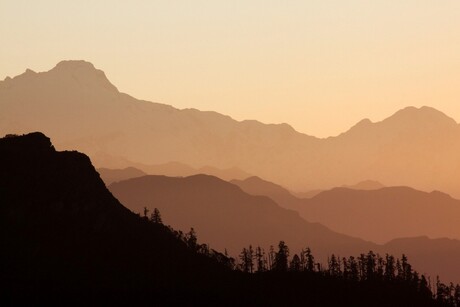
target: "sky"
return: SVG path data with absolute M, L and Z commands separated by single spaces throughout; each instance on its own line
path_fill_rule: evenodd
M 102 70 L 119 90 L 140 99 L 164 103 L 175 107 L 217 111 L 239 120 L 254 119 L 267 123 L 288 123 L 300 132 L 320 137 L 340 134 L 365 117 L 377 122 L 407 106 L 433 106 L 460 122 L 460 0 L 429 0 L 329 0 L 293 1 L 257 0 L 132 1 L 0 0 L 0 80 L 20 74 L 28 68 L 38 72 L 49 70 L 62 60 L 81 59 L 89 61 Z

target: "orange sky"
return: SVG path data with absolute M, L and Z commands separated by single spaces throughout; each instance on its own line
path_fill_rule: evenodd
M 322 137 L 339 134 L 361 119 L 381 120 L 407 105 L 431 105 L 460 121 L 460 0 L 431 1 L 425 0 L 390 1 L 386 0 L 360 0 L 276 1 L 270 0 L 234 1 L 32 1 L 0 1 L 0 79 L 22 73 L 27 67 L 37 71 L 49 70 L 62 59 L 85 59 L 106 72 L 109 79 L 121 90 L 138 98 L 165 103 L 180 108 L 194 107 L 203 110 L 214 110 L 239 119 L 256 119 L 268 123 L 288 122 L 298 131 Z

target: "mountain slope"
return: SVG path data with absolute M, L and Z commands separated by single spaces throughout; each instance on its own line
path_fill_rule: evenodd
M 88 153 L 98 166 L 117 168 L 132 166 L 129 162 L 153 165 L 176 161 L 198 168 L 208 165 L 222 169 L 235 167 L 298 191 L 302 190 L 327 189 L 345 184 L 350 184 L 371 178 L 391 186 L 410 186 L 422 190 L 441 190 L 458 197 L 460 192 L 456 182 L 460 181 L 460 128 L 455 121 L 437 110 L 427 107 L 417 108 L 409 107 L 380 122 L 374 123 L 365 119 L 340 136 L 323 139 L 319 139 L 299 133 L 286 124 L 276 125 L 267 125 L 254 121 L 236 121 L 227 116 L 212 112 L 203 112 L 193 109 L 179 110 L 167 105 L 142 101 L 119 92 L 107 79 L 102 71 L 95 69 L 92 64 L 82 61 L 64 61 L 48 72 L 36 73 L 29 70 L 20 76 L 0 82 L 0 133 L 22 133 L 38 130 L 43 131 L 54 139 L 58 149 L 77 149 Z
M 328 165 L 329 169 L 335 178 L 342 177 L 342 183 L 335 186 L 345 183 L 351 183 L 370 178 L 382 182 L 390 186 L 410 186 L 420 190 L 441 190 L 453 195 L 460 195 L 459 190 L 454 183 L 459 176 L 460 162 L 458 155 L 460 147 L 460 128 L 456 122 L 441 112 L 429 107 L 414 108 L 409 107 L 395 113 L 390 117 L 380 122 L 374 123 L 367 121 L 360 123 L 335 139 L 328 139 L 327 152 L 336 152 L 340 155 L 340 159 L 336 159 L 333 164 Z M 350 181 L 348 173 L 353 174 L 359 174 L 360 178 Z
M 310 220 L 322 223 L 337 231 L 381 243 L 400 237 L 409 237 L 426 235 L 432 238 L 447 237 L 460 240 L 460 201 L 452 198 L 448 195 L 440 192 L 422 192 L 406 187 L 388 187 L 377 190 L 355 190 L 343 188 L 337 188 L 323 192 L 310 199 L 305 199 L 303 205 L 299 211 L 302 216 Z
M 250 244 L 257 245 L 267 248 L 271 245 L 275 245 L 281 240 L 285 240 L 293 250 L 298 251 L 303 248 L 310 246 L 318 257 L 324 258 L 332 253 L 354 254 L 371 249 L 376 246 L 369 242 L 336 233 L 319 224 L 306 222 L 294 211 L 283 209 L 270 199 L 262 196 L 253 196 L 244 192 L 238 187 L 215 177 L 204 175 L 197 175 L 184 178 L 159 176 L 150 175 L 114 183 L 108 187 L 112 194 L 134 212 L 143 212 L 144 206 L 152 210 L 156 207 L 160 210 L 164 221 L 175 228 L 186 230 L 193 226 L 201 239 L 220 251 L 226 249 L 233 255 L 237 255 L 243 247 Z
M 101 179 L 103 180 L 106 185 L 108 185 L 114 182 L 115 182 L 132 178 L 139 177 L 146 175 L 146 173 L 136 168 L 132 167 L 127 167 L 129 168 L 119 169 L 115 169 L 101 168 L 97 169 L 97 171 L 100 175 Z
M 229 182 L 238 186 L 244 191 L 249 194 L 253 195 L 257 195 L 266 196 L 273 200 L 282 207 L 298 211 L 303 205 L 303 200 L 297 197 L 292 194 L 286 189 L 281 186 L 271 182 L 262 179 L 256 176 L 252 176 L 244 180 L 232 180 Z
M 229 117 L 213 112 L 203 112 L 193 109 L 179 110 L 167 105 L 137 100 L 120 92 L 110 84 L 102 71 L 96 70 L 92 64 L 82 61 L 63 61 L 50 71 L 42 73 L 27 72 L 17 77 L 0 82 L 0 133 L 21 133 L 39 130 L 54 138 L 56 147 L 64 149 L 72 148 L 86 152 L 92 157 L 104 159 L 95 163 L 107 167 L 125 167 L 131 165 L 115 165 L 114 157 L 118 157 L 121 164 L 128 160 L 149 165 L 178 161 L 198 168 L 208 165 L 224 169 L 237 166 L 245 170 L 246 163 L 240 165 L 239 160 L 258 157 L 261 164 L 265 159 L 265 153 L 275 146 L 292 147 L 299 143 L 309 142 L 316 139 L 297 133 L 287 125 L 265 125 L 255 121 L 237 122 Z M 103 165 L 106 156 L 112 157 L 110 165 Z
M 184 177 L 199 174 L 205 174 L 214 176 L 220 178 L 224 180 L 243 179 L 250 177 L 251 175 L 244 171 L 240 169 L 235 167 L 224 169 L 222 169 L 210 166 L 205 166 L 198 168 L 194 168 L 190 166 L 183 163 L 177 162 L 170 162 L 162 164 L 153 165 L 149 165 L 138 163 L 128 163 L 144 171 L 145 173 L 153 175 L 162 175 L 174 177 Z
M 282 207 L 298 211 L 302 217 L 309 221 L 318 222 L 338 232 L 378 243 L 384 243 L 397 238 L 406 237 L 413 237 L 425 235 L 432 238 L 439 238 L 446 237 L 460 240 L 460 201 L 440 192 L 435 191 L 430 193 L 420 191 L 407 187 L 388 187 L 372 189 L 381 186 L 377 183 L 371 182 L 360 183 L 352 187 L 371 188 L 371 190 L 340 187 L 325 191 L 320 191 L 312 197 L 303 199 L 292 195 L 289 191 L 280 186 L 256 177 L 252 177 L 245 180 L 233 180 L 232 183 L 237 185 L 250 195 L 263 195 L 272 199 Z
M 198 175 L 185 178 L 171 178 L 163 176 L 145 176 L 115 183 L 109 186 L 110 191 L 129 208 L 140 213 L 145 206 L 151 210 L 156 207 L 160 209 L 165 223 L 185 230 L 192 226 L 197 230 L 198 236 L 213 247 L 221 250 L 226 249 L 235 256 L 240 252 L 242 246 L 257 245 L 264 247 L 275 244 L 279 240 L 284 240 L 290 248 L 291 253 L 296 253 L 302 248 L 311 247 L 316 258 L 324 262 L 333 253 L 340 256 L 357 255 L 363 251 L 372 250 L 381 254 L 392 253 L 396 255 L 406 254 L 419 272 L 427 274 L 433 278 L 438 275 L 445 280 L 459 282 L 460 268 L 457 264 L 457 258 L 449 256 L 460 254 L 460 241 L 443 239 L 413 238 L 399 239 L 383 245 L 379 245 L 334 232 L 320 224 L 307 222 L 294 211 L 281 208 L 267 197 L 250 195 L 242 191 L 239 187 L 214 177 L 203 175 Z M 354 223 L 360 223 L 354 219 Z
M 342 186 L 342 187 L 350 189 L 359 190 L 375 190 L 380 189 L 385 187 L 383 184 L 377 181 L 371 180 L 365 180 L 352 185 L 346 185 Z

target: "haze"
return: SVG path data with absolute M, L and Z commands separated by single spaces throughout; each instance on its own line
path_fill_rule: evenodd
M 165 103 L 180 108 L 193 108 L 217 111 L 239 120 L 256 119 L 266 123 L 288 123 L 301 132 L 321 137 L 340 134 L 363 118 L 378 121 L 409 105 L 418 106 L 429 105 L 448 114 L 458 121 L 460 117 L 460 85 L 460 1 L 339 1 L 264 1 L 114 1 L 108 2 L 96 1 L 0 1 L 0 79 L 20 74 L 27 68 L 44 72 L 63 59 L 84 59 L 96 64 L 120 90 L 141 99 Z

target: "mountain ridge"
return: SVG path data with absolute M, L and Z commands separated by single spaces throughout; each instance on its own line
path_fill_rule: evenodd
M 138 100 L 107 85 L 107 79 L 88 63 L 62 62 L 55 70 L 39 73 L 28 73 L 33 81 L 13 79 L 0 83 L 0 133 L 26 133 L 32 131 L 42 131 L 53 138 L 55 146 L 60 149 L 76 149 L 88 154 L 97 167 L 123 168 L 131 166 L 130 161 L 147 165 L 162 164 L 175 161 L 199 168 L 207 165 L 221 169 L 237 167 L 249 174 L 256 175 L 296 191 L 324 189 L 357 182 L 371 178 L 391 186 L 412 186 L 420 190 L 441 190 L 460 198 L 460 188 L 454 183 L 460 180 L 460 127 L 452 119 L 431 108 L 406 108 L 385 120 L 375 123 L 366 120 L 340 135 L 332 138 L 321 139 L 298 132 L 287 124 L 265 124 L 255 121 L 237 121 L 226 115 L 189 109 L 180 110 L 168 105 Z M 89 70 L 93 73 L 78 81 L 65 68 L 71 65 L 77 71 Z M 111 157 L 110 162 L 104 157 Z
M 213 111 L 199 110 L 195 108 L 189 108 L 179 109 L 165 103 L 153 102 L 140 99 L 136 99 L 140 101 L 167 106 L 179 111 L 186 111 L 210 113 L 228 118 L 239 123 L 243 123 L 281 127 L 285 127 L 290 131 L 310 137 L 318 139 L 329 139 L 337 138 L 353 130 L 357 127 L 365 127 L 388 122 L 414 118 L 414 116 L 421 118 L 425 117 L 429 119 L 437 118 L 450 121 L 451 124 L 459 125 L 455 120 L 444 113 L 432 107 L 426 106 L 417 107 L 413 106 L 408 106 L 397 111 L 388 117 L 382 120 L 374 122 L 367 118 L 361 120 L 347 130 L 335 136 L 330 136 L 322 138 L 298 131 L 287 123 L 281 123 L 277 124 L 271 123 L 264 123 L 257 120 L 249 119 L 237 121 L 230 116 Z M 83 60 L 62 60 L 51 69 L 47 71 L 37 72 L 27 68 L 25 72 L 14 77 L 6 76 L 4 80 L 0 82 L 14 82 L 16 78 L 20 79 L 25 76 L 37 76 L 51 72 L 56 74 L 61 73 L 61 76 L 74 76 L 81 71 L 87 72 L 83 77 L 98 77 L 103 79 L 118 93 L 129 96 L 128 94 L 119 92 L 117 88 L 110 82 L 103 71 L 95 67 L 93 63 Z
M 292 195 L 288 190 L 277 185 L 256 177 L 252 177 L 245 180 L 232 180 L 231 183 L 238 185 L 246 192 L 253 195 L 264 195 L 274 200 L 282 207 L 298 211 L 304 219 L 321 223 L 336 231 L 382 244 L 400 237 L 411 237 L 428 234 L 430 238 L 438 238 L 445 237 L 460 240 L 460 232 L 457 226 L 460 221 L 460 200 L 454 198 L 446 193 L 434 190 L 430 192 L 421 191 L 405 186 L 389 186 L 382 187 L 376 186 L 371 189 L 357 189 L 352 187 L 336 187 L 328 190 L 318 191 L 313 197 L 303 198 Z

